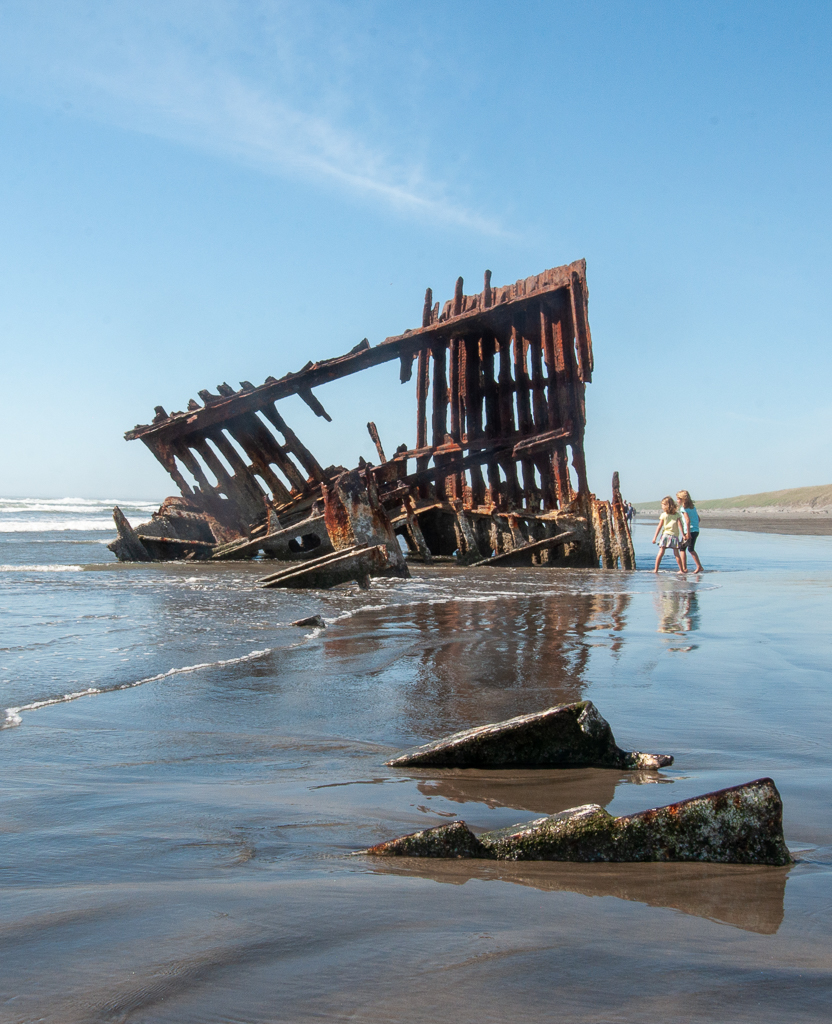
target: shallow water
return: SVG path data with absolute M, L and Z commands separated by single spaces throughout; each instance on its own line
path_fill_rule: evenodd
M 326 594 L 256 590 L 263 565 L 117 565 L 103 545 L 107 533 L 97 530 L 0 532 L 0 707 L 7 708 L 0 740 L 4 784 L 0 814 L 0 1020 L 7 1021 L 539 1021 L 828 1021 L 832 887 L 830 621 L 832 609 L 832 539 L 703 531 L 699 546 L 708 574 L 684 581 L 672 573 L 420 568 L 412 581 L 376 581 L 368 593 L 349 586 Z M 773 776 L 784 798 L 786 840 L 799 862 L 789 869 L 702 865 L 580 865 L 370 860 L 348 854 L 375 842 L 460 816 L 475 829 L 494 828 L 591 801 L 623 814 L 765 776 Z M 583 697 L 594 700 L 624 747 L 676 755 L 674 767 L 660 772 L 392 770 L 382 763 L 396 751 L 455 730 Z M 640 566 L 651 565 L 650 526 L 635 528 Z M 329 623 L 325 631 L 290 627 L 290 621 L 317 612 Z

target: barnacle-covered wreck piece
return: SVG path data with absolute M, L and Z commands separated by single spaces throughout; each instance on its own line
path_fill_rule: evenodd
M 550 768 L 599 767 L 632 770 L 655 769 L 672 765 L 673 757 L 669 755 L 624 751 L 616 743 L 610 726 L 590 700 L 553 706 L 543 711 L 462 731 L 411 750 L 387 762 L 391 767 L 442 767 L 465 768 L 545 767 Z
M 314 363 L 257 387 L 244 380 L 237 390 L 225 383 L 190 400 L 186 410 L 169 414 L 158 405 L 152 423 L 135 427 L 125 437 L 142 440 L 167 471 L 181 492 L 131 533 L 123 517 L 115 516 L 119 537 L 110 547 L 122 560 L 204 559 L 242 559 L 259 554 L 284 561 L 310 563 L 291 574 L 295 585 L 327 577 L 315 563 L 347 548 L 384 547 L 390 555 L 381 572 L 403 573 L 389 539 L 391 532 L 403 538 L 412 560 L 454 557 L 462 564 L 636 567 L 616 473 L 612 502 L 599 501 L 589 491 L 584 457 L 585 389 L 593 370 L 585 262 L 581 260 L 502 287 L 493 287 L 487 271 L 481 293 L 464 295 L 462 278 L 441 311 L 428 288 L 420 327 L 371 346 L 365 339 L 343 356 Z M 344 466 L 323 467 L 286 421 L 280 402 L 297 395 L 320 417 L 331 420 L 313 388 L 381 364 L 399 362 L 401 383 L 416 377 L 416 446 L 401 445 L 388 458 L 374 423 L 367 423 L 380 460 L 377 465 L 360 462 L 348 481 L 361 502 L 352 509 L 351 529 L 361 518 L 374 521 L 367 540 L 343 541 L 326 510 L 338 500 Z M 366 575 L 367 558 L 357 557 L 357 573 Z
M 792 862 L 782 834 L 782 800 L 771 778 L 763 779 L 631 815 L 614 818 L 599 805 L 593 803 L 511 827 L 476 835 L 460 820 L 382 843 L 360 852 L 375 856 L 476 858 L 518 861 L 646 862 L 661 861 L 699 861 L 719 863 L 786 865 Z

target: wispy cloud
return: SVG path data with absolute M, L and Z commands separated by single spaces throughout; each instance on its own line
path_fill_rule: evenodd
M 214 72 L 209 77 L 177 75 L 137 86 L 128 79 L 86 72 L 82 76 L 103 93 L 129 101 L 137 113 L 156 114 L 155 118 L 141 117 L 144 130 L 192 145 L 200 145 L 214 152 L 258 166 L 269 171 L 328 181 L 351 192 L 382 201 L 401 212 L 436 218 L 448 223 L 491 234 L 502 234 L 497 223 L 452 201 L 438 182 L 432 181 L 417 167 L 397 167 L 384 153 L 382 148 L 375 149 L 353 133 L 333 124 L 326 119 L 297 109 L 226 72 Z
M 281 89 L 280 77 L 261 72 L 279 56 L 261 49 L 247 75 L 236 68 L 240 54 L 230 55 L 215 37 L 205 46 L 205 23 L 200 26 L 203 38 L 170 23 L 157 8 L 155 19 L 128 17 L 125 25 L 111 19 L 86 28 L 86 36 L 70 31 L 62 41 L 53 28 L 46 31 L 52 55 L 40 51 L 35 60 L 16 61 L 18 72 L 39 78 L 34 87 L 41 99 L 59 94 L 72 101 L 75 113 L 165 138 L 255 166 L 268 173 L 313 181 L 385 206 L 404 215 L 494 235 L 505 234 L 496 220 L 473 210 L 455 199 L 448 188 L 416 161 L 407 162 L 392 155 L 397 145 L 383 137 L 367 138 L 358 125 L 341 122 L 298 101 L 297 90 Z M 214 32 L 221 31 L 222 21 L 245 16 L 242 8 L 217 4 L 223 18 L 213 20 Z M 26 37 L 37 35 L 37 25 L 19 21 L 15 35 Z M 199 6 L 191 11 L 196 25 L 200 12 Z

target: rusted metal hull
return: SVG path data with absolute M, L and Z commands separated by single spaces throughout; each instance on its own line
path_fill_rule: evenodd
M 126 437 L 143 441 L 177 484 L 181 496 L 168 499 L 152 520 L 129 534 L 118 521 L 119 539 L 111 546 L 119 558 L 141 557 L 141 544 L 148 558 L 249 558 L 258 553 L 285 561 L 310 561 L 350 546 L 386 544 L 394 564 L 400 555 L 396 535 L 403 538 L 415 559 L 454 556 L 460 563 L 592 566 L 632 569 L 635 561 L 616 476 L 612 503 L 597 500 L 588 490 L 584 457 L 585 389 L 593 369 L 585 262 L 580 261 L 495 289 L 487 271 L 482 292 L 465 296 L 461 277 L 441 312 L 428 288 L 420 327 L 371 347 L 366 339 L 344 356 L 306 365 L 301 371 L 255 386 L 245 381 L 237 391 L 225 383 L 190 400 L 186 411 L 169 415 L 158 405 L 152 424 L 136 426 Z M 312 388 L 374 366 L 398 359 L 402 383 L 416 374 L 416 446 L 387 456 L 374 422 L 367 423 L 380 461 L 350 470 L 321 464 L 287 423 L 277 403 L 297 394 L 318 416 L 331 420 Z

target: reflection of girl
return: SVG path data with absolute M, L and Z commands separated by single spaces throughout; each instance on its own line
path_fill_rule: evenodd
M 665 633 L 682 633 L 697 629 L 696 615 L 698 609 L 695 603 L 696 593 L 666 590 L 659 594 L 657 600 L 657 607 L 659 615 L 659 624 L 658 631 Z
M 698 512 L 688 490 L 681 490 L 676 494 L 685 522 L 685 531 L 686 549 L 693 557 L 696 567 L 696 572 L 702 572 L 703 568 L 698 555 L 695 550 L 695 545 L 699 535 L 700 525 Z M 682 555 L 685 570 L 687 569 L 685 553 Z
M 681 546 L 684 529 L 684 523 L 682 515 L 677 511 L 676 503 L 670 496 L 666 496 L 661 503 L 663 511 L 654 535 L 653 543 L 657 543 L 661 532 L 660 549 L 656 559 L 654 572 L 658 572 L 665 551 L 669 546 L 673 551 L 680 571 L 685 573 L 686 569 L 682 561 Z

